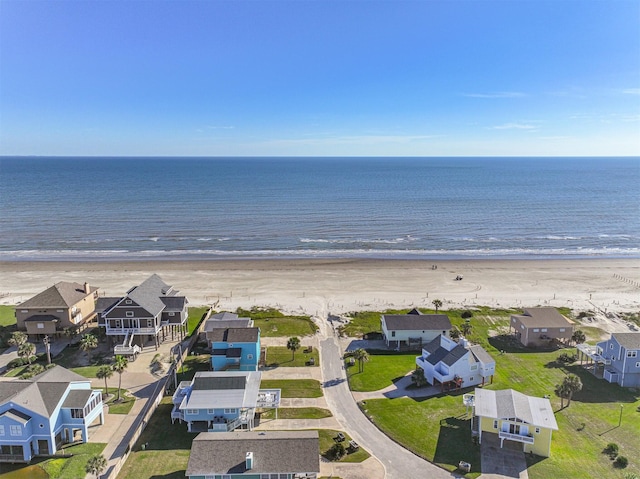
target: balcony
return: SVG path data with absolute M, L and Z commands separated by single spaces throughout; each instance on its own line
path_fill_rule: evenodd
M 181 381 L 178 386 L 172 397 L 172 401 L 174 405 L 180 405 L 186 396 L 187 396 L 191 389 L 191 381 Z
M 145 334 L 154 335 L 161 330 L 160 328 L 148 327 L 143 328 L 141 327 L 119 327 L 121 328 L 112 327 L 107 324 L 106 329 L 106 335 L 112 335 L 141 334 Z
M 175 419 L 180 419 L 178 420 L 184 421 L 184 413 L 183 413 L 179 410 L 177 404 L 173 409 L 171 413 L 172 424 Z
M 506 439 L 510 440 L 529 444 L 533 444 L 535 440 L 533 436 L 529 435 L 525 435 L 513 434 L 507 432 L 499 431 L 499 439 Z
M 261 389 L 258 393 L 258 399 L 257 397 L 256 407 L 272 408 L 276 408 L 280 406 L 281 389 Z

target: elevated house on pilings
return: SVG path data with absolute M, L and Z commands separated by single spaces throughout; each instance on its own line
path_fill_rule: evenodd
M 112 343 L 116 343 L 114 349 L 114 354 L 135 357 L 149 341 L 153 342 L 155 348 L 170 335 L 172 340 L 178 338 L 183 339 L 187 332 L 188 300 L 171 286 L 164 283 L 158 275 L 154 274 L 142 283 L 129 290 L 126 295 L 120 298 L 111 298 L 103 297 L 99 298 L 96 307 L 100 326 L 104 327 L 107 336 Z

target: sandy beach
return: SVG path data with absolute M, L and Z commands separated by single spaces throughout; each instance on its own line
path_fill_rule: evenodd
M 322 317 L 359 310 L 383 310 L 389 308 L 431 307 L 433 299 L 443 300 L 443 309 L 479 305 L 517 308 L 537 305 L 566 306 L 576 310 L 592 310 L 600 313 L 635 311 L 640 310 L 640 259 L 511 260 L 418 261 L 411 260 L 310 259 L 306 260 L 247 260 L 112 262 L 0 262 L 0 303 L 17 304 L 58 281 L 88 282 L 99 287 L 100 295 L 121 295 L 154 272 L 188 297 L 192 305 L 215 304 L 217 310 L 234 310 L 238 307 L 269 306 L 291 313 L 303 313 Z

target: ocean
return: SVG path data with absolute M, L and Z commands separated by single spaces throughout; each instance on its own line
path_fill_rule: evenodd
M 395 258 L 399 259 L 518 258 L 640 258 L 640 158 L 202 158 L 53 158 L 1 157 L 0 168 L 0 260 L 136 260 L 258 258 Z

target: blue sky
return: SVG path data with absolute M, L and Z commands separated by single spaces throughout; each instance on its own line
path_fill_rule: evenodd
M 0 0 L 0 155 L 88 155 L 313 156 L 640 155 L 640 1 L 557 0 L 551 1 L 308 1 L 38 1 Z

